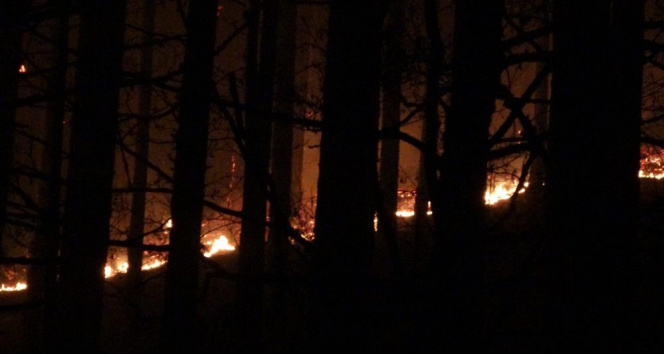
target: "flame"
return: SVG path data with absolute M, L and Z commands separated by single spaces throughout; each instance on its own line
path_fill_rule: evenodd
M 223 235 L 217 237 L 207 241 L 203 242 L 207 251 L 203 252 L 204 256 L 208 258 L 215 255 L 225 251 L 234 251 L 236 246 L 231 245 L 227 237 Z
M 662 149 L 654 147 L 644 146 L 641 150 L 641 158 L 640 163 L 639 178 L 661 179 L 664 178 L 664 152 Z
M 510 199 L 516 191 L 518 180 L 512 178 L 498 182 L 494 177 L 490 176 L 487 185 L 484 198 L 486 205 L 494 205 L 500 201 Z M 400 190 L 398 193 L 398 208 L 395 215 L 400 218 L 412 218 L 415 214 L 415 205 L 416 191 L 404 191 Z M 522 194 L 528 186 L 528 182 L 525 182 L 523 188 L 517 193 Z M 431 204 L 429 201 L 428 206 L 427 215 L 432 215 Z
M 651 147 L 643 147 L 640 169 L 638 174 L 639 178 L 664 179 L 664 150 Z M 484 199 L 486 205 L 494 205 L 500 201 L 509 199 L 515 194 L 517 184 L 516 180 L 510 179 L 503 181 L 497 181 L 490 178 Z M 223 235 L 212 236 L 204 235 L 202 241 L 205 250 L 202 254 L 208 258 L 223 252 L 235 251 L 236 247 L 230 243 L 228 238 Z M 409 218 L 414 217 L 415 191 L 399 191 L 398 198 L 398 209 L 395 215 L 400 218 Z M 168 262 L 162 252 L 154 252 L 150 254 L 144 253 L 143 265 L 141 269 L 145 271 L 161 267 Z M 302 237 L 308 240 L 312 240 L 316 237 L 313 233 L 314 219 L 311 217 L 292 221 L 293 227 L 302 233 Z M 104 278 L 110 278 L 120 273 L 126 273 L 128 268 L 128 262 L 115 260 L 107 263 L 104 269 Z M 12 283 L 0 283 L 0 292 L 15 292 L 27 289 L 27 283 L 23 281 Z M 172 228 L 172 220 L 168 219 L 164 226 L 165 230 Z M 518 191 L 519 194 L 524 193 L 529 183 L 525 183 L 524 188 Z M 27 72 L 25 65 L 21 65 L 19 72 Z M 430 202 L 427 215 L 432 215 Z
M 235 246 L 233 246 L 225 235 L 221 234 L 216 236 L 203 235 L 202 242 L 205 249 L 203 255 L 207 258 L 226 252 L 233 251 L 235 250 Z M 167 263 L 166 256 L 161 252 L 157 252 L 151 254 L 145 253 L 141 270 L 145 271 L 161 267 Z M 120 273 L 126 273 L 129 267 L 127 260 L 121 261 L 111 261 L 106 264 L 104 271 L 105 278 L 110 278 Z M 166 226 L 169 227 L 170 219 Z
M 21 64 L 18 71 L 20 72 L 18 73 L 25 73 L 27 72 L 27 68 L 25 64 Z
M 21 291 L 27 289 L 27 283 L 25 282 L 20 281 L 12 285 L 4 284 L 0 284 L 0 292 L 12 292 Z
M 415 204 L 417 192 L 415 191 L 399 190 L 397 196 L 397 210 L 395 214 L 399 218 L 412 218 L 415 214 Z M 428 202 L 427 211 L 427 215 L 432 215 L 431 204 L 432 203 Z
M 484 197 L 486 205 L 494 205 L 500 201 L 509 199 L 515 194 L 518 183 L 519 182 L 515 183 L 514 181 L 503 181 L 499 182 L 495 182 L 491 185 L 488 186 Z M 522 194 L 528 186 L 528 182 L 524 182 L 524 187 L 518 191 L 518 194 Z

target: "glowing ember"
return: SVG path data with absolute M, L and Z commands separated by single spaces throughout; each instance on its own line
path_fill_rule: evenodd
M 27 72 L 27 68 L 26 65 L 22 64 L 23 65 L 20 65 L 19 69 L 19 73 L 25 73 Z
M 12 292 L 21 291 L 27 289 L 27 283 L 23 282 L 18 282 L 13 285 L 1 284 L 0 285 L 0 292 Z
M 518 183 L 517 181 L 507 181 L 497 182 L 493 181 L 495 182 L 489 184 L 485 193 L 485 205 L 494 205 L 500 201 L 509 199 L 515 194 Z M 524 183 L 524 188 L 518 191 L 519 194 L 523 194 L 528 186 L 528 182 Z
M 417 192 L 413 191 L 399 190 L 397 196 L 397 207 L 396 216 L 399 218 L 412 218 L 415 214 L 415 205 Z M 432 203 L 428 202 L 427 215 L 432 215 L 431 204 Z
M 220 253 L 224 251 L 235 251 L 235 246 L 231 245 L 227 237 L 221 235 L 211 240 L 205 241 L 203 242 L 207 250 L 203 255 L 208 258 L 212 256 Z
M 662 149 L 654 147 L 644 146 L 641 150 L 641 158 L 640 163 L 639 178 L 643 178 L 660 179 L 664 178 L 664 152 Z
M 235 250 L 235 246 L 233 246 L 225 235 L 220 235 L 213 237 L 206 235 L 202 237 L 202 242 L 205 249 L 203 255 L 208 258 L 221 253 Z M 153 252 L 151 253 L 145 252 L 141 269 L 143 271 L 154 269 L 161 267 L 167 263 L 166 255 L 162 252 Z M 118 257 L 123 260 L 121 261 L 112 258 L 106 265 L 104 274 L 106 278 L 110 278 L 120 273 L 126 273 L 128 269 L 128 262 L 125 260 L 127 256 Z M 170 219 L 166 226 L 170 223 Z
M 643 147 L 641 151 L 641 156 L 639 178 L 664 179 L 664 150 L 654 147 Z M 485 194 L 485 205 L 493 205 L 503 200 L 509 199 L 514 195 L 518 182 L 515 178 L 502 181 L 497 181 L 490 176 Z M 211 257 L 220 253 L 233 251 L 237 248 L 230 243 L 229 239 L 223 235 L 212 236 L 206 235 L 201 239 L 205 250 L 202 254 L 206 257 Z M 416 191 L 398 191 L 398 209 L 395 215 L 400 218 L 412 218 L 414 214 Z M 313 232 L 314 220 L 311 215 L 307 217 L 302 217 L 292 220 L 293 227 L 302 233 L 302 237 L 311 241 L 316 237 Z M 145 271 L 161 267 L 167 262 L 165 254 L 161 252 L 144 252 L 142 270 Z M 119 273 L 127 273 L 128 264 L 125 256 L 118 259 L 110 259 L 104 270 L 104 275 L 107 279 Z M 18 281 L 13 283 L 0 283 L 0 292 L 15 292 L 27 289 L 27 283 L 23 281 Z M 172 228 L 172 221 L 170 218 L 164 225 L 165 230 Z M 28 71 L 24 64 L 18 70 L 23 73 Z M 524 188 L 518 191 L 519 194 L 524 193 L 529 183 L 525 183 Z M 152 244 L 166 244 L 165 240 L 160 240 Z M 427 215 L 432 215 L 430 202 Z

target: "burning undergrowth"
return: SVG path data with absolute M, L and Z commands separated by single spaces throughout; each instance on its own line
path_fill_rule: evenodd
M 495 205 L 512 197 L 517 189 L 519 180 L 517 173 L 505 174 L 492 173 L 487 181 L 487 189 L 485 195 L 485 204 L 490 205 Z M 205 257 L 210 257 L 227 252 L 234 252 L 238 241 L 238 235 L 229 236 L 230 232 L 217 229 L 209 229 L 207 233 L 201 236 L 201 244 L 202 252 Z M 664 179 L 664 152 L 660 147 L 644 146 L 641 150 L 641 157 L 639 177 L 649 179 Z M 15 292 L 27 289 L 27 271 L 25 267 L 19 266 L 1 266 L 0 271 L 0 292 Z M 299 231 L 304 239 L 311 241 L 315 238 L 314 231 L 315 200 L 302 205 L 298 216 L 291 218 L 291 223 L 294 228 Z M 128 266 L 126 249 L 112 246 L 109 250 L 108 260 L 104 270 L 105 277 L 110 278 L 118 274 L 127 272 Z M 417 192 L 412 190 L 400 190 L 398 194 L 398 205 L 396 216 L 402 219 L 414 217 Z M 161 246 L 167 245 L 171 222 L 167 219 L 159 229 L 148 234 L 144 239 L 144 244 Z M 158 251 L 143 251 L 143 271 L 162 267 L 167 261 L 167 253 Z M 526 182 L 523 187 L 518 193 L 524 193 L 528 186 Z M 431 214 L 430 206 L 427 215 Z
M 202 254 L 208 258 L 222 253 L 234 251 L 236 247 L 234 244 L 236 241 L 231 242 L 224 232 L 217 231 L 211 231 L 201 236 Z M 109 278 L 121 273 L 126 273 L 128 269 L 128 262 L 126 249 L 114 247 L 109 250 L 109 255 L 107 263 L 105 267 L 105 277 Z M 161 267 L 167 263 L 168 256 L 167 252 L 151 251 L 143 251 L 143 263 L 141 269 L 145 271 Z M 168 245 L 169 241 L 169 233 L 172 226 L 172 222 L 169 218 L 164 224 L 162 229 L 149 235 L 144 238 L 144 244 L 148 245 L 163 246 Z M 208 224 L 204 221 L 203 225 Z

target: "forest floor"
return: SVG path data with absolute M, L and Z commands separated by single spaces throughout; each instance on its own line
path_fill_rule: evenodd
M 507 202 L 491 209 L 491 219 L 496 223 L 484 242 L 486 292 L 482 295 L 487 302 L 484 311 L 486 346 L 493 353 L 542 353 L 546 327 L 544 309 L 548 298 L 543 281 L 546 274 L 535 262 L 542 246 L 540 235 L 541 211 L 521 199 L 512 210 Z M 417 320 L 427 305 L 422 300 L 426 288 L 421 271 L 426 263 L 420 253 L 431 248 L 432 239 L 417 244 L 407 224 L 403 224 L 399 241 L 401 253 L 406 269 L 406 277 L 391 276 L 389 254 L 383 240 L 378 236 L 375 260 L 376 275 L 366 294 L 357 294 L 370 299 L 372 351 L 413 353 L 419 339 Z M 156 353 L 163 303 L 163 268 L 144 272 L 144 287 L 140 303 L 132 303 L 123 291 L 124 275 L 120 274 L 107 281 L 101 343 L 104 353 Z M 300 268 L 293 271 L 291 281 L 281 287 L 281 297 L 274 296 L 278 291 L 272 284 L 267 287 L 264 322 L 266 327 L 261 336 L 266 354 L 289 353 L 306 353 L 311 304 L 310 284 L 304 276 L 305 265 L 300 263 Z M 235 326 L 238 321 L 235 305 L 235 281 L 204 266 L 200 276 L 201 285 L 199 312 L 200 353 L 243 353 Z M 654 310 L 644 315 L 655 317 L 661 315 L 661 296 L 664 261 L 664 182 L 646 181 L 641 185 L 644 193 L 638 253 L 645 269 L 643 285 L 637 289 L 639 301 Z M 0 351 L 4 353 L 23 353 L 34 329 L 25 328 L 29 310 L 7 310 L 6 306 L 19 305 L 26 302 L 25 292 L 0 293 L 0 306 L 6 307 L 0 314 Z M 232 274 L 237 272 L 237 252 L 228 252 L 210 259 Z

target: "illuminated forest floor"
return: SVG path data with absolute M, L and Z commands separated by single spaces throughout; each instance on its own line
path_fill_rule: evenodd
M 484 243 L 486 288 L 485 299 L 486 346 L 496 353 L 541 352 L 546 329 L 544 308 L 548 298 L 545 285 L 546 265 L 538 264 L 534 255 L 541 251 L 542 239 L 539 228 L 542 223 L 540 209 L 531 207 L 521 198 L 510 216 L 490 230 Z M 411 352 L 420 348 L 422 315 L 427 312 L 425 279 L 417 269 L 418 258 L 414 257 L 412 233 L 402 232 L 400 242 L 409 275 L 399 279 L 389 276 L 386 248 L 378 237 L 376 260 L 377 276 L 368 294 L 357 294 L 372 299 L 370 335 L 375 352 Z M 107 280 L 101 345 L 104 353 L 158 353 L 157 343 L 162 308 L 163 276 L 164 268 L 144 272 L 146 286 L 140 304 L 132 304 L 122 292 L 123 274 Z M 644 193 L 638 252 L 644 271 L 638 280 L 637 300 L 645 306 L 652 306 L 651 316 L 656 316 L 661 305 L 659 280 L 664 269 L 664 262 L 661 256 L 664 250 L 664 202 L 658 198 L 664 195 L 664 182 L 645 180 L 641 186 Z M 311 303 L 309 284 L 304 277 L 294 279 L 284 287 L 283 302 L 266 303 L 265 330 L 262 335 L 266 353 L 307 353 L 307 326 Z M 200 322 L 199 341 L 202 352 L 219 352 L 242 353 L 234 326 L 237 321 L 234 304 L 234 281 L 220 277 L 205 278 L 206 272 L 201 272 Z M 23 345 L 33 332 L 26 331 L 24 319 L 29 315 L 28 310 L 0 312 L 0 347 L 3 353 L 19 353 L 24 351 Z M 237 251 L 210 258 L 234 274 Z M 25 292 L 0 293 L 0 306 L 25 303 Z M 491 209 L 491 218 L 495 222 L 509 210 L 509 203 L 503 203 Z M 274 294 L 274 286 L 268 286 L 268 294 Z

